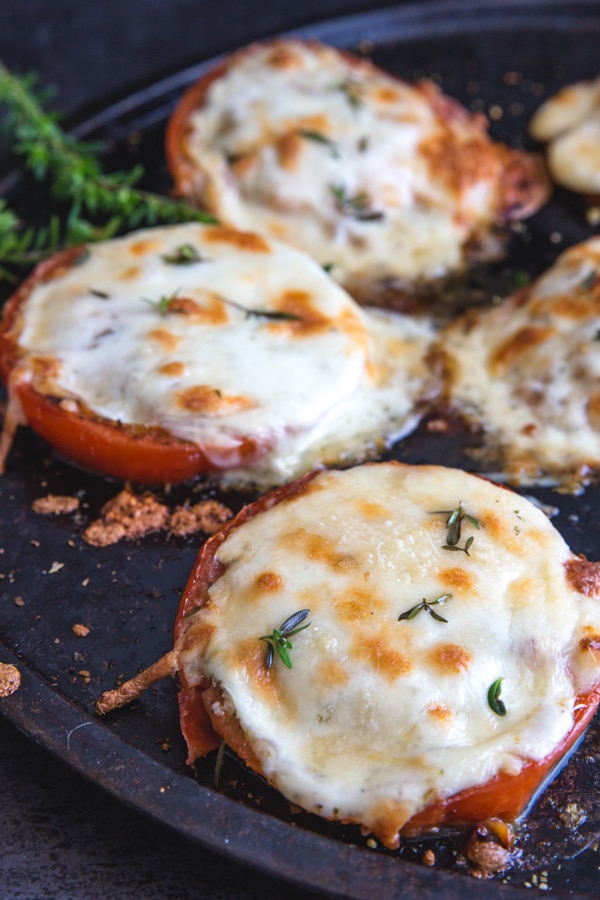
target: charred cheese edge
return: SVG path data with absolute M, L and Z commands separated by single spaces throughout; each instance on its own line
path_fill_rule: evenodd
M 566 250 L 543 276 L 496 307 L 470 312 L 450 326 L 440 337 L 449 373 L 449 401 L 454 408 L 484 430 L 489 462 L 498 464 L 508 480 L 518 484 L 553 483 L 575 490 L 600 468 L 600 238 L 594 238 Z
M 367 62 L 319 43 L 282 40 L 254 45 L 234 55 L 205 80 L 206 90 L 194 86 L 172 119 L 167 142 L 167 156 L 179 192 L 214 211 L 222 221 L 291 242 L 331 268 L 333 276 L 358 295 L 369 294 L 369 286 L 391 279 L 403 283 L 438 278 L 462 267 L 469 254 L 491 259 L 501 251 L 498 229 L 510 219 L 528 215 L 547 198 L 546 180 L 536 159 L 490 140 L 484 116 L 470 114 L 430 82 L 409 85 Z
M 600 194 L 600 76 L 595 79 L 577 82 L 566 86 L 543 103 L 536 111 L 530 123 L 530 134 L 536 140 L 548 143 L 547 155 L 549 171 L 557 183 L 575 192 L 596 196 Z
M 418 406 L 431 380 L 424 358 L 432 336 L 430 326 L 397 315 L 363 311 L 312 259 L 288 246 L 226 227 L 190 224 L 139 231 L 119 239 L 91 245 L 75 263 L 33 283 L 10 328 L 16 359 L 8 381 L 13 396 L 20 381 L 28 381 L 39 393 L 59 399 L 68 409 L 83 410 L 108 422 L 149 426 L 198 445 L 226 482 L 273 485 L 318 465 L 362 458 L 409 431 L 419 420 Z M 249 461 L 236 451 L 250 437 L 259 450 Z
M 204 605 L 187 616 L 175 650 L 188 687 L 210 685 L 212 725 L 293 803 L 330 819 L 360 824 L 392 848 L 405 823 L 432 804 L 488 781 L 501 773 L 516 775 L 528 760 L 544 760 L 571 731 L 578 696 L 591 689 L 600 679 L 600 658 L 589 650 L 600 633 L 600 582 L 581 587 L 568 569 L 575 558 L 546 516 L 530 502 L 503 487 L 461 471 L 433 466 L 374 463 L 343 471 L 321 472 L 300 491 L 263 510 L 229 532 L 217 549 Z M 292 638 L 290 669 L 276 655 L 267 669 L 265 636 L 300 609 L 310 609 L 310 625 Z M 468 543 L 469 554 L 448 550 L 448 515 L 457 508 L 478 522 L 463 518 L 459 546 Z M 490 705 L 487 691 L 500 677 L 506 714 L 500 716 Z

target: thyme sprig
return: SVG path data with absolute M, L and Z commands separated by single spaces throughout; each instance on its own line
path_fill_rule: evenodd
M 310 609 L 303 609 L 298 611 L 286 619 L 278 628 L 274 628 L 272 634 L 260 636 L 260 640 L 267 642 L 267 652 L 265 664 L 267 670 L 271 668 L 274 660 L 274 649 L 286 667 L 292 669 L 292 663 L 289 652 L 293 647 L 293 643 L 288 639 L 309 627 L 311 623 L 301 624 L 310 614 Z
M 224 297 L 220 297 L 221 302 L 245 313 L 246 318 L 256 317 L 282 321 L 301 321 L 302 319 L 299 315 L 279 310 L 270 310 L 260 307 L 247 307 L 235 301 Z
M 447 530 L 446 544 L 443 545 L 443 549 L 448 550 L 465 552 L 469 556 L 469 550 L 473 543 L 474 537 L 470 536 L 462 547 L 458 545 L 461 537 L 463 522 L 466 520 L 479 531 L 481 527 L 480 522 L 473 516 L 465 512 L 462 506 L 462 502 L 459 502 L 458 506 L 452 510 L 440 510 L 434 511 L 434 515 L 446 515 L 447 518 L 445 526 Z
M 372 222 L 379 221 L 384 218 L 384 212 L 373 210 L 370 204 L 370 200 L 366 192 L 360 192 L 353 196 L 349 195 L 347 189 L 342 185 L 332 184 L 328 186 L 333 197 L 338 211 L 347 216 L 363 222 Z
M 332 157 L 336 158 L 336 159 L 340 157 L 339 149 L 335 141 L 334 141 L 322 133 L 314 130 L 306 129 L 302 129 L 298 132 L 302 137 L 315 143 L 318 143 L 328 147 Z
M 137 165 L 129 171 L 104 172 L 99 160 L 101 148 L 98 143 L 81 141 L 61 128 L 58 113 L 46 111 L 42 106 L 47 98 L 35 90 L 36 78 L 33 74 L 21 77 L 13 75 L 0 60 L 0 103 L 7 111 L 2 124 L 11 143 L 13 153 L 21 158 L 35 180 L 46 184 L 52 199 L 66 205 L 67 211 L 60 227 L 58 218 L 51 218 L 50 224 L 39 229 L 27 228 L 21 231 L 18 218 L 3 205 L 0 216 L 0 265 L 27 266 L 65 246 L 105 239 L 145 225 L 166 224 L 191 221 L 214 223 L 214 218 L 177 200 L 141 189 L 137 186 L 143 175 L 143 168 Z
M 429 602 L 425 598 L 419 603 L 404 612 L 398 617 L 398 621 L 406 620 L 410 620 L 416 617 L 422 610 L 426 610 L 434 619 L 441 622 L 448 623 L 448 620 L 436 612 L 432 607 L 435 605 L 442 604 L 452 597 L 451 593 L 446 593 Z

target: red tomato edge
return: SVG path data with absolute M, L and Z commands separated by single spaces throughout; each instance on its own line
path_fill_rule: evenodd
M 583 733 L 593 717 L 600 702 L 600 684 L 576 697 L 573 727 L 552 753 L 541 760 L 526 760 L 519 774 L 500 774 L 483 784 L 474 786 L 432 804 L 412 817 L 401 830 L 401 834 L 420 834 L 442 825 L 466 826 L 478 824 L 494 817 L 512 823 L 520 817 L 540 790 L 553 776 Z M 175 622 L 175 646 L 184 638 L 188 618 L 193 610 L 202 605 L 206 598 L 208 589 L 224 571 L 217 557 L 218 548 L 232 531 L 262 511 L 302 493 L 318 472 L 314 471 L 305 476 L 279 488 L 245 507 L 202 547 L 183 594 Z M 214 730 L 203 700 L 204 686 L 189 686 L 184 675 L 180 670 L 179 708 L 182 732 L 187 743 L 189 764 L 219 746 L 222 739 Z

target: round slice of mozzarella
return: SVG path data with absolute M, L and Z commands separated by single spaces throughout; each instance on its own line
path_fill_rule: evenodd
M 151 229 L 90 246 L 74 265 L 59 268 L 49 277 L 34 281 L 12 331 L 19 359 L 9 381 L 29 380 L 38 391 L 109 422 L 150 427 L 198 445 L 215 468 L 225 470 L 223 480 L 275 484 L 319 464 L 357 459 L 407 433 L 418 421 L 418 404 L 429 389 L 430 376 L 424 359 L 432 336 L 431 327 L 396 315 L 363 311 L 314 261 L 290 247 L 230 228 L 190 224 Z M 249 440 L 258 450 L 249 460 L 235 450 Z

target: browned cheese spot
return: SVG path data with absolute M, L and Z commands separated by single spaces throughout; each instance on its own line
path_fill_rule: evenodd
M 426 709 L 427 715 L 434 721 L 440 724 L 446 723 L 452 719 L 452 713 L 446 705 L 442 703 L 438 703 L 436 704 L 430 704 Z
M 374 93 L 374 99 L 382 103 L 386 104 L 395 102 L 398 98 L 398 92 L 390 86 L 379 86 Z
M 295 129 L 278 136 L 275 143 L 275 149 L 280 167 L 288 171 L 292 171 L 297 167 L 303 147 L 303 139 L 296 129 Z
M 490 369 L 493 374 L 498 374 L 523 354 L 550 339 L 555 333 L 554 328 L 529 325 L 520 329 L 499 345 L 490 357 Z
M 497 161 L 495 155 L 486 138 L 481 134 L 460 142 L 450 127 L 442 126 L 437 132 L 420 144 L 418 151 L 429 165 L 430 171 L 434 172 L 436 181 L 441 181 L 458 202 L 462 195 L 477 182 L 494 179 L 497 169 Z
M 360 515 L 366 518 L 376 519 L 377 518 L 387 518 L 390 514 L 389 509 L 384 506 L 379 502 L 361 498 L 356 501 L 355 505 Z
M 205 241 L 210 244 L 224 244 L 232 246 L 239 250 L 258 253 L 270 253 L 271 249 L 268 243 L 261 237 L 255 233 L 242 231 L 233 228 L 222 226 L 213 226 L 205 230 L 204 235 Z
M 589 561 L 583 557 L 573 557 L 565 562 L 566 577 L 569 584 L 578 592 L 588 597 L 600 598 L 600 562 L 593 562 Z
M 359 661 L 365 662 L 380 675 L 391 682 L 412 670 L 412 664 L 407 657 L 388 643 L 382 635 L 367 639 L 363 638 L 354 642 L 352 650 L 352 657 Z
M 220 296 L 206 290 L 202 297 L 202 303 L 188 297 L 177 296 L 170 299 L 168 303 L 168 312 L 186 315 L 196 323 L 211 325 L 221 325 L 227 323 L 229 319 L 226 303 Z
M 267 64 L 276 69 L 293 69 L 298 67 L 301 62 L 301 57 L 294 47 L 285 43 L 273 45 L 267 58 Z
M 354 567 L 358 563 L 351 555 L 338 551 L 336 543 L 323 536 L 309 532 L 302 528 L 291 533 L 284 535 L 282 539 L 283 544 L 301 553 L 312 561 L 321 562 L 336 570 Z M 309 492 L 313 482 L 306 486 Z
M 325 687 L 333 688 L 345 685 L 349 681 L 350 677 L 348 672 L 341 662 L 331 659 L 324 659 L 319 663 L 318 670 L 318 682 Z
M 587 403 L 587 414 L 589 423 L 592 428 L 597 431 L 600 431 L 600 392 L 589 395 Z
M 150 331 L 148 337 L 161 344 L 163 348 L 171 350 L 176 348 L 179 342 L 179 338 L 171 332 L 164 328 L 157 328 Z
M 371 618 L 377 613 L 385 612 L 385 603 L 375 597 L 369 590 L 363 588 L 355 587 L 348 590 L 343 596 L 337 597 L 333 600 L 333 604 L 338 617 L 343 620 L 352 623 L 363 621 Z
M 271 571 L 266 571 L 257 576 L 256 582 L 259 589 L 265 592 L 275 592 L 281 589 L 283 581 L 280 575 Z
M 176 377 L 180 377 L 184 375 L 185 371 L 185 367 L 183 363 L 174 361 L 174 362 L 164 364 L 158 368 L 158 373 L 162 375 Z
M 249 398 L 242 396 L 227 395 L 215 388 L 207 385 L 197 385 L 184 391 L 179 394 L 178 400 L 181 407 L 189 411 L 210 417 L 224 417 L 249 408 L 253 405 Z
M 450 643 L 439 643 L 432 648 L 429 654 L 429 661 L 436 667 L 440 673 L 445 675 L 452 674 L 459 674 L 467 669 L 471 661 L 469 654 L 463 648 L 456 644 Z
M 148 237 L 149 238 L 140 239 L 133 242 L 129 245 L 129 252 L 134 256 L 142 256 L 151 253 L 161 251 L 161 244 L 157 239 Z
M 138 266 L 130 266 L 122 270 L 119 274 L 119 279 L 123 281 L 127 281 L 134 280 L 140 277 L 142 272 L 141 268 Z
M 459 588 L 468 591 L 473 589 L 475 582 L 473 576 L 466 569 L 459 567 L 453 567 L 441 571 L 439 575 L 440 580 L 445 587 L 457 589 Z

